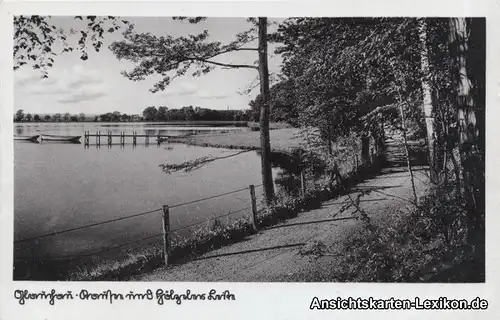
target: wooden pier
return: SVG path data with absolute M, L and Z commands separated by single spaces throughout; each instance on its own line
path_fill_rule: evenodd
M 91 134 L 90 131 L 85 131 L 84 136 L 84 144 L 87 148 L 90 144 L 91 137 L 95 139 L 95 145 L 99 147 L 101 146 L 101 137 L 106 141 L 106 145 L 109 147 L 115 144 L 119 144 L 120 146 L 124 146 L 128 138 L 132 138 L 132 146 L 136 147 L 137 143 L 137 138 L 144 138 L 144 143 L 147 147 L 150 142 L 150 138 L 156 138 L 157 145 L 161 145 L 161 142 L 166 141 L 173 136 L 161 135 L 137 134 L 136 130 L 130 134 L 126 134 L 125 132 L 121 132 L 118 134 L 113 134 L 110 130 L 106 133 L 102 133 L 101 131 L 97 131 L 95 134 Z M 114 142 L 113 138 L 119 138 L 119 143 L 115 140 Z

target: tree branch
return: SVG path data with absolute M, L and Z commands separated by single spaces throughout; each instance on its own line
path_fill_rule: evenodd
M 200 58 L 191 58 L 188 60 L 193 60 L 202 62 L 216 65 L 225 67 L 234 68 L 247 68 L 259 70 L 257 66 L 250 65 L 228 64 L 212 61 Z
M 201 157 L 191 161 L 186 161 L 180 164 L 160 164 L 159 166 L 165 173 L 170 174 L 174 172 L 180 172 L 178 171 L 186 172 L 190 172 L 200 168 L 207 164 L 217 160 L 224 159 L 236 156 L 245 153 L 252 151 L 253 150 L 246 150 L 237 152 L 227 156 L 213 157 L 209 156 Z
M 237 48 L 232 50 L 230 51 L 258 51 L 258 48 Z

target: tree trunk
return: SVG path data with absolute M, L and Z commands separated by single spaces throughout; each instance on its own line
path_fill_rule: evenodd
M 432 101 L 432 96 L 430 82 L 430 76 L 429 55 L 427 45 L 427 27 L 425 19 L 420 19 L 419 24 L 419 33 L 421 48 L 421 70 L 423 75 L 422 82 L 423 105 L 426 127 L 428 147 L 428 153 L 430 173 L 430 181 L 436 183 L 438 180 L 439 165 L 436 160 L 435 147 L 436 140 L 434 112 Z
M 460 156 L 460 160 L 462 167 L 462 177 L 464 188 L 464 196 L 466 201 L 468 226 L 468 241 L 471 242 L 475 238 L 477 229 L 484 215 L 484 142 L 480 142 L 484 139 L 484 124 L 484 99 L 484 81 L 485 75 L 484 62 L 477 62 L 481 59 L 485 60 L 484 43 L 485 25 L 482 19 L 470 18 L 451 18 L 450 23 L 450 53 L 452 61 L 453 86 L 455 90 L 458 135 Z M 479 35 L 479 42 L 472 42 L 471 36 Z
M 473 18 L 471 26 L 469 60 L 469 65 L 476 101 L 476 106 L 475 110 L 478 132 L 478 156 L 479 160 L 476 166 L 477 173 L 476 182 L 476 189 L 478 202 L 477 204 L 478 216 L 477 227 L 481 228 L 481 232 L 484 232 L 485 214 L 485 121 L 486 79 L 486 18 Z
M 261 163 L 263 187 L 266 203 L 270 204 L 274 197 L 274 189 L 272 177 L 271 162 L 271 150 L 270 145 L 269 122 L 270 96 L 267 48 L 267 18 L 259 18 L 259 64 L 260 88 L 262 99 L 262 106 L 260 112 L 260 131 L 261 153 Z
M 363 164 L 363 165 L 368 166 L 370 163 L 370 140 L 368 135 L 364 134 L 361 137 L 361 157 Z
M 409 171 L 412 188 L 412 190 L 414 198 L 414 204 L 417 205 L 418 203 L 418 199 L 415 186 L 414 179 L 413 169 L 411 163 L 409 148 L 407 138 L 406 117 L 404 112 L 403 103 L 401 97 L 400 98 L 399 106 L 402 125 L 402 130 L 403 140 L 406 158 L 408 171 Z
M 329 156 L 332 157 L 333 157 L 333 147 L 332 143 L 333 139 L 333 126 L 331 122 L 330 115 L 328 115 L 327 122 L 327 151 Z

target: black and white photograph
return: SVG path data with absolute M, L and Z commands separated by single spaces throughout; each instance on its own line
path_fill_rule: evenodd
M 14 23 L 15 114 L 14 120 L 15 209 L 14 280 L 52 280 L 370 282 L 484 282 L 485 31 L 485 18 L 251 18 L 68 16 L 15 16 Z
M 12 219 L 2 219 L 12 230 L 10 242 L 1 244 L 13 253 L 7 269 L 17 290 L 39 282 L 47 291 L 52 284 L 73 286 L 88 283 L 154 284 L 167 290 L 172 283 L 213 283 L 215 300 L 235 300 L 234 290 L 223 291 L 219 284 L 244 283 L 271 284 L 294 283 L 327 284 L 374 283 L 425 284 L 430 292 L 433 284 L 486 284 L 486 218 L 497 213 L 486 210 L 486 121 L 492 106 L 487 104 L 487 51 L 492 35 L 485 15 L 415 15 L 241 16 L 185 14 L 160 10 L 154 15 L 88 15 L 88 9 L 77 15 L 72 14 L 12 14 L 12 43 L 11 60 L 13 96 L 9 119 L 4 119 L 12 149 L 12 201 Z M 40 296 L 14 291 L 15 304 L 33 304 Z M 303 308 L 327 308 L 325 303 L 312 295 Z M 187 301 L 183 307 L 195 308 L 197 301 Z

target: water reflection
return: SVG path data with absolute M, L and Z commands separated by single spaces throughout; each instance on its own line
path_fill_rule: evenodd
M 223 133 L 249 130 L 245 123 L 198 123 L 194 122 L 154 123 L 140 123 L 136 122 L 124 123 L 102 123 L 86 122 L 82 123 L 70 122 L 67 123 L 62 122 L 58 123 L 14 123 L 14 131 L 16 135 L 29 134 L 48 134 L 71 135 L 83 135 L 84 131 L 89 131 L 92 135 L 100 131 L 102 135 L 110 132 L 113 134 L 119 134 L 124 131 L 127 135 L 133 132 L 137 132 L 137 134 L 162 135 L 181 136 L 208 133 Z
M 15 199 L 14 214 L 14 234 L 17 239 L 48 233 L 159 208 L 166 204 L 178 204 L 242 188 L 251 184 L 261 185 L 259 153 L 250 152 L 212 162 L 190 173 L 177 172 L 170 175 L 164 174 L 158 166 L 163 163 L 176 164 L 194 160 L 200 157 L 222 157 L 237 151 L 175 144 L 162 144 L 156 147 L 155 135 L 181 134 L 196 132 L 207 132 L 202 129 L 175 130 L 178 128 L 141 128 L 141 131 L 117 126 L 114 131 L 136 131 L 140 134 L 151 133 L 150 146 L 146 149 L 143 138 L 137 140 L 137 148 L 131 148 L 132 138 L 128 136 L 126 148 L 119 148 L 119 137 L 114 138 L 114 146 L 106 149 L 107 139 L 106 135 L 101 136 L 102 150 L 99 145 L 85 149 L 78 145 L 44 142 L 40 145 L 30 144 L 14 144 L 14 195 Z M 36 243 L 31 247 L 15 247 L 15 261 L 23 261 L 39 257 L 55 258 L 67 255 L 95 251 L 161 232 L 161 215 L 152 215 L 87 229 L 81 232 L 65 234 Z M 240 193 L 172 209 L 172 228 L 189 225 L 196 221 L 202 221 L 213 215 L 218 215 L 250 206 L 250 197 L 246 190 Z M 274 154 L 272 163 L 276 189 L 297 194 L 297 186 L 295 162 L 280 154 Z M 26 135 L 43 133 L 65 135 L 83 135 L 83 131 L 98 131 L 93 127 L 46 124 L 35 126 L 23 124 L 15 127 L 15 132 Z M 115 261 L 126 256 L 125 252 L 109 253 L 109 258 Z M 16 263 L 16 271 L 23 280 L 31 277 L 21 272 L 21 268 Z M 142 243 L 126 250 L 140 250 L 148 244 Z M 256 190 L 258 199 L 262 198 L 262 187 Z M 234 216 L 235 219 L 250 212 L 243 211 Z M 90 144 L 94 144 L 96 137 L 90 137 Z M 175 145 L 175 152 L 169 152 Z

